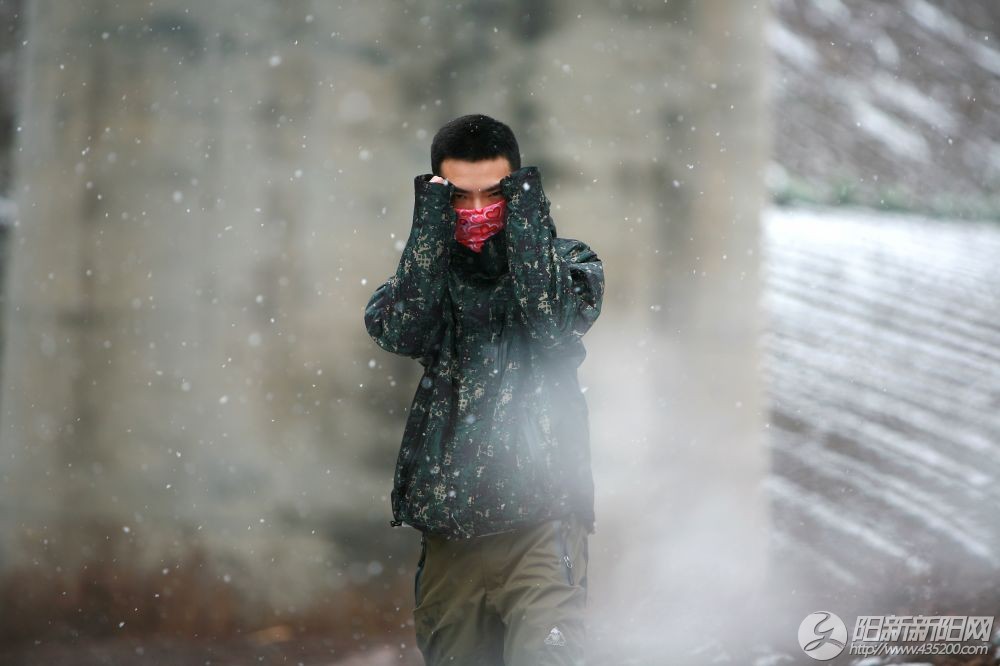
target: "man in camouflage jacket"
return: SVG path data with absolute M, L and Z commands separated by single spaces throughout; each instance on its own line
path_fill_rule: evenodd
M 424 370 L 408 414 L 395 471 L 391 500 L 394 527 L 406 523 L 421 531 L 421 552 L 414 581 L 414 622 L 417 644 L 428 666 L 443 664 L 524 666 L 575 665 L 584 663 L 589 534 L 594 532 L 594 487 L 591 469 L 587 406 L 577 380 L 577 370 L 586 354 L 581 338 L 600 314 L 604 286 L 603 263 L 585 242 L 558 237 L 537 167 L 521 165 L 515 137 L 506 124 L 476 113 L 456 119 L 439 130 L 432 145 L 432 173 L 416 176 L 413 223 L 395 273 L 375 290 L 365 308 L 366 330 L 382 349 L 420 360 Z
M 374 291 L 364 313 L 368 333 L 385 350 L 419 359 L 425 368 L 410 409 L 395 470 L 391 500 L 394 526 L 405 522 L 422 531 L 468 536 L 490 534 L 575 512 L 594 533 L 594 495 L 589 446 L 588 408 L 578 383 L 577 368 L 587 355 L 581 337 L 599 316 L 604 287 L 603 263 L 585 242 L 558 237 L 538 168 L 526 165 L 501 180 L 502 192 L 508 203 L 504 230 L 488 238 L 478 254 L 455 240 L 455 212 L 450 203 L 454 185 L 430 183 L 430 173 L 415 177 L 415 206 L 411 230 L 395 274 Z

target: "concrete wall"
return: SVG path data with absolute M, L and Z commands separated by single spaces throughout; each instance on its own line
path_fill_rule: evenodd
M 580 373 L 591 409 L 598 520 L 591 552 L 596 651 L 607 654 L 680 645 L 687 629 L 664 632 L 637 619 L 713 604 L 753 588 L 763 569 L 762 412 L 757 376 L 757 222 L 766 136 L 763 114 L 763 7 L 723 2 L 653 4 L 541 2 L 481 3 L 457 11 L 430 3 L 192 2 L 93 2 L 82 6 L 38 0 L 31 4 L 15 194 L 19 208 L 11 259 L 0 427 L 4 501 L 0 510 L 0 575 L 38 583 L 24 608 L 24 633 L 54 613 L 45 595 L 103 565 L 112 597 L 116 578 L 142 583 L 196 571 L 171 587 L 186 602 L 142 601 L 148 628 L 197 625 L 191 607 L 212 606 L 215 630 L 271 622 L 276 612 L 322 624 L 366 594 L 357 612 L 398 628 L 408 620 L 418 534 L 388 527 L 392 464 L 417 375 L 413 361 L 389 357 L 366 338 L 360 316 L 369 292 L 392 272 L 409 229 L 413 175 L 429 171 L 429 142 L 438 125 L 461 113 L 484 112 L 507 121 L 518 134 L 525 164 L 540 165 L 560 236 L 586 239 L 605 261 L 608 286 L 604 314 L 587 339 L 589 356 Z M 708 596 L 719 579 L 748 586 Z M 109 613 L 87 625 L 95 631 L 117 623 Z M 94 609 L 108 606 L 82 586 Z

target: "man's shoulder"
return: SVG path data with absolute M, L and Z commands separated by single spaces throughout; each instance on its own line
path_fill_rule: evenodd
M 555 237 L 552 242 L 554 247 L 559 255 L 563 258 L 576 263 L 595 261 L 600 260 L 595 251 L 586 243 L 580 240 L 571 238 Z

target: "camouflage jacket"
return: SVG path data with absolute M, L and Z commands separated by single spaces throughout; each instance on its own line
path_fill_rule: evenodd
M 455 240 L 456 213 L 451 205 L 453 184 L 429 183 L 431 173 L 415 177 L 415 204 L 411 231 L 395 273 L 375 290 L 365 308 L 365 325 L 370 336 L 386 351 L 418 359 L 424 369 L 407 417 L 396 465 L 391 500 L 394 527 L 406 523 L 418 529 L 462 538 L 496 533 L 575 512 L 594 531 L 594 494 L 590 452 L 588 408 L 577 380 L 577 368 L 587 355 L 581 338 L 599 316 L 604 289 L 603 263 L 585 242 L 557 237 L 537 167 L 526 166 L 510 174 L 500 182 L 508 206 L 505 227 L 486 241 L 478 254 Z

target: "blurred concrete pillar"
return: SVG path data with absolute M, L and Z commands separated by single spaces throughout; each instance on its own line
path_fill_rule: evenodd
M 637 654 L 682 662 L 701 646 L 706 663 L 719 654 L 717 644 L 746 649 L 766 625 L 756 611 L 763 608 L 767 567 L 768 512 L 762 485 L 767 469 L 764 392 L 759 370 L 761 334 L 759 224 L 768 141 L 764 77 L 767 66 L 764 33 L 767 4 L 713 0 L 673 4 L 683 9 L 675 24 L 688 29 L 670 34 L 683 48 L 681 72 L 663 82 L 667 94 L 657 116 L 667 123 L 660 154 L 645 168 L 632 169 L 633 180 L 654 179 L 652 203 L 624 227 L 643 225 L 647 246 L 636 240 L 632 262 L 640 275 L 630 280 L 639 306 L 616 333 L 619 346 L 627 343 L 620 394 L 605 396 L 613 415 L 600 419 L 601 444 L 616 452 L 614 492 L 603 498 L 597 543 L 618 545 L 598 552 L 595 576 L 599 633 L 594 639 L 602 653 Z M 640 186 L 627 192 L 640 198 Z
M 328 325 L 332 318 L 359 319 L 334 304 L 339 251 L 309 252 L 318 225 L 343 248 L 356 222 L 326 213 L 329 176 L 337 171 L 318 126 L 338 127 L 313 108 L 330 72 L 356 57 L 351 49 L 316 49 L 308 2 L 62 2 L 35 0 L 28 16 L 15 187 L 19 213 L 11 242 L 0 425 L 0 581 L 32 590 L 17 597 L 22 617 L 36 611 L 42 624 L 61 612 L 45 594 L 94 589 L 92 598 L 72 600 L 94 613 L 66 613 L 104 630 L 118 623 L 113 606 L 138 607 L 129 626 L 208 627 L 270 621 L 271 607 L 304 609 L 325 590 L 367 579 L 366 564 L 352 570 L 342 558 L 352 522 L 338 523 L 331 516 L 360 513 L 358 496 L 377 507 L 384 482 L 370 486 L 350 453 L 329 445 L 338 430 L 327 415 L 356 379 L 333 372 L 344 363 Z M 354 136 L 341 143 L 356 157 Z

